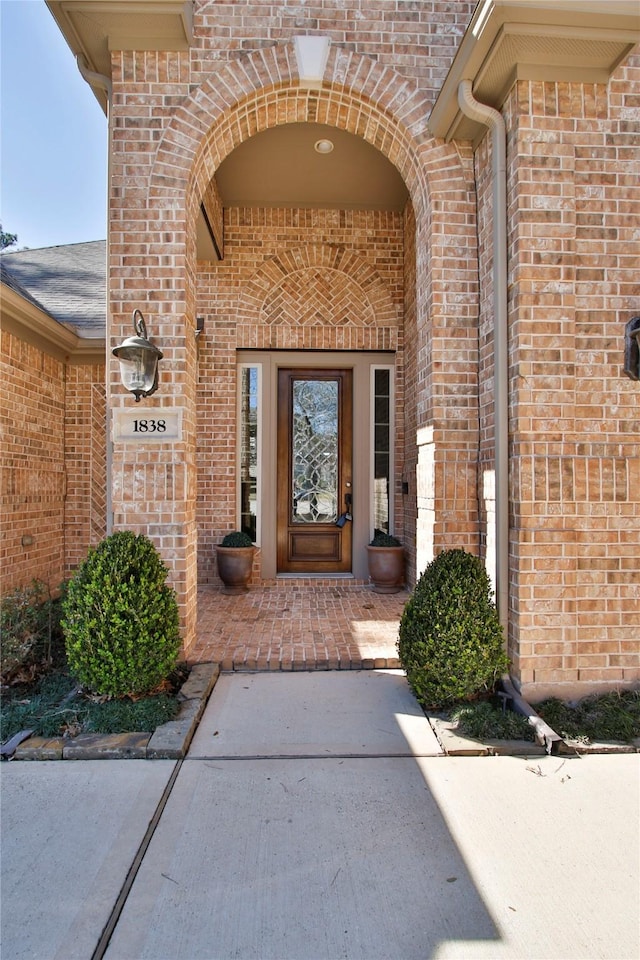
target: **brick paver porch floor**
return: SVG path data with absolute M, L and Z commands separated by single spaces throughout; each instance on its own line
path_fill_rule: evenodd
M 242 595 L 226 595 L 220 587 L 204 586 L 199 589 L 198 639 L 188 656 L 191 662 L 218 662 L 222 670 L 315 670 L 393 668 L 399 667 L 396 644 L 400 617 L 409 595 L 406 591 L 390 595 L 375 594 L 369 585 L 357 581 L 304 579 L 281 579 L 253 585 Z

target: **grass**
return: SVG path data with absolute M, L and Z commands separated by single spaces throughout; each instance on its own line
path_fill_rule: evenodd
M 592 742 L 627 742 L 640 737 L 640 689 L 592 696 L 579 701 L 569 703 L 556 699 L 549 699 L 535 705 L 536 712 L 564 739 L 579 741 L 586 744 Z M 484 700 L 455 705 L 448 713 L 448 718 L 457 724 L 456 732 L 480 740 L 495 739 L 516 739 L 533 741 L 535 737 L 533 729 L 524 717 L 509 710 L 503 710 L 492 701 Z
M 640 736 L 640 690 L 629 690 L 588 697 L 579 701 L 568 703 L 554 699 L 546 700 L 536 705 L 536 710 L 551 727 L 565 739 L 580 740 L 584 742 L 627 742 Z
M 495 706 L 489 700 L 458 705 L 450 713 L 450 719 L 457 723 L 457 732 L 464 735 L 480 740 L 493 739 L 523 740 L 534 741 L 535 737 L 533 729 L 524 717 L 509 710 L 503 710 Z
M 134 699 L 127 697 L 112 699 L 94 698 L 85 695 L 65 669 L 56 669 L 27 684 L 3 688 L 0 700 L 0 737 L 3 742 L 22 730 L 31 729 L 36 737 L 76 736 L 80 733 L 94 733 L 153 732 L 156 727 L 174 718 L 178 713 L 180 705 L 175 696 L 176 689 L 185 679 L 184 671 L 177 671 L 169 690 Z

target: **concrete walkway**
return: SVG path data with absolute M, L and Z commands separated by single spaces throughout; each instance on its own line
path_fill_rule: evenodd
M 110 960 L 339 960 L 438 958 L 637 958 L 640 954 L 638 922 L 640 771 L 637 755 L 562 758 L 445 758 L 401 675 L 392 671 L 224 675 L 219 680 L 185 761 L 14 762 L 2 765 L 2 957 L 8 960 L 87 960 L 104 956 Z

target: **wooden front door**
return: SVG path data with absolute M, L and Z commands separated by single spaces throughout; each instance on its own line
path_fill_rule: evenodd
M 277 480 L 277 569 L 279 573 L 322 574 L 350 573 L 352 568 L 352 523 L 345 515 L 352 512 L 352 370 L 280 369 L 278 376 Z

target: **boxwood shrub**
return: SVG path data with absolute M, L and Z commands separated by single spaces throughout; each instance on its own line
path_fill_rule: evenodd
M 69 583 L 63 606 L 63 627 L 69 668 L 83 687 L 97 694 L 115 696 L 146 693 L 155 688 L 166 678 L 175 666 L 180 646 L 178 609 L 175 593 L 165 582 L 168 571 L 150 540 L 130 531 L 120 531 L 108 537 L 90 552 Z
M 492 597 L 490 583 L 482 562 L 476 557 L 459 548 L 442 552 L 425 569 L 404 609 L 400 624 L 398 647 L 400 661 L 418 701 L 427 708 L 446 707 L 457 701 L 468 700 L 493 689 L 501 675 L 507 670 L 509 661 L 503 648 L 503 633 Z
M 242 531 L 234 531 L 225 535 L 222 540 L 220 545 L 223 547 L 232 547 L 236 548 L 241 547 L 250 547 L 254 545 L 253 542 L 248 534 Z

